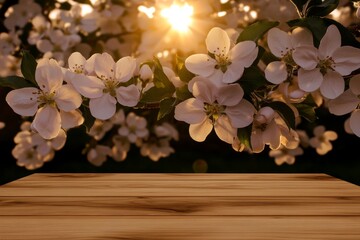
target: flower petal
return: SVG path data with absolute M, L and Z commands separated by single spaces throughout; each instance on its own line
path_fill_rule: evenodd
M 103 95 L 103 90 L 105 87 L 104 82 L 97 78 L 98 77 L 81 75 L 79 74 L 77 78 L 72 81 L 71 83 L 78 92 L 82 95 L 88 98 L 97 98 Z
M 333 59 L 335 63 L 334 66 L 334 70 L 338 72 L 343 76 L 348 75 L 354 71 L 354 70 L 359 69 L 360 63 L 360 49 L 358 48 L 353 47 L 349 46 L 345 46 L 338 48 L 333 54 Z
M 225 85 L 219 88 L 218 92 L 217 93 L 217 101 L 220 105 L 229 106 L 234 106 L 238 104 L 241 100 L 243 98 L 244 92 L 242 88 L 239 84 L 228 84 L 230 85 Z
M 263 141 L 264 143 L 269 145 L 271 149 L 278 149 L 281 145 L 281 134 L 280 130 L 277 125 L 275 121 L 271 121 L 267 126 L 265 130 L 264 132 L 263 130 Z
M 223 73 L 221 80 L 224 83 L 233 83 L 240 79 L 242 76 L 244 71 L 244 67 L 236 62 L 234 62 L 229 66 L 228 66 L 226 71 L 227 72 Z M 222 72 L 218 70 L 218 72 Z
M 279 84 L 283 82 L 287 79 L 288 74 L 287 71 L 286 64 L 280 61 L 275 61 L 268 64 L 264 72 L 265 72 L 265 76 L 268 81 L 275 84 Z
M 360 95 L 360 74 L 357 75 L 351 78 L 349 83 L 349 87 L 354 95 Z
M 254 62 L 257 57 L 258 53 L 258 49 L 255 42 L 251 41 L 242 41 L 244 42 L 240 42 L 233 47 L 230 51 L 229 53 L 229 57 L 232 63 L 236 62 L 244 67 L 248 67 Z
M 352 93 L 350 89 L 348 89 L 342 94 L 338 97 L 329 101 L 328 104 L 329 112 L 335 115 L 344 115 L 356 109 L 356 108 L 360 102 L 360 100 L 357 96 Z
M 327 29 L 325 34 L 321 40 L 320 42 L 319 49 L 319 55 L 320 59 L 324 59 L 333 55 L 334 51 L 341 47 L 341 37 L 340 33 L 338 29 L 335 25 L 330 25 Z
M 305 70 L 301 68 L 298 72 L 298 80 L 299 88 L 304 91 L 308 92 L 312 92 L 318 89 L 321 85 L 323 81 L 323 76 L 320 71 L 320 69 L 316 68 L 312 70 Z
M 84 72 L 84 67 L 86 63 L 86 60 L 83 55 L 79 52 L 74 52 L 69 56 L 68 61 L 69 68 L 72 72 L 76 72 L 77 70 L 81 70 L 81 68 Z
M 115 63 L 111 55 L 105 52 L 100 55 L 99 56 L 98 54 L 94 60 L 94 69 L 96 73 L 97 76 L 101 78 L 113 79 L 115 75 L 114 76 L 115 70 Z
M 26 88 L 16 89 L 9 92 L 6 97 L 6 101 L 11 108 L 12 108 L 14 112 L 22 116 L 33 116 L 36 112 L 38 109 L 38 101 L 37 103 L 39 89 L 31 87 Z
M 351 114 L 349 124 L 351 129 L 356 136 L 360 137 L 360 110 L 356 110 Z
M 265 145 L 263 141 L 262 132 L 262 131 L 258 130 L 253 131 L 250 140 L 251 142 L 252 152 L 257 153 L 259 153 L 263 151 L 265 147 Z
M 96 53 L 94 54 L 88 59 L 87 60 L 85 65 L 85 69 L 86 73 L 91 75 L 95 75 L 95 59 L 99 57 L 100 56 L 102 55 L 98 53 Z
M 72 128 L 79 126 L 82 124 L 83 124 L 84 120 L 80 111 L 76 109 L 68 112 L 63 112 L 65 111 L 60 110 L 61 124 L 62 128 L 66 130 Z
M 138 89 L 135 85 L 129 85 L 131 86 L 124 87 L 120 87 L 116 89 L 116 96 L 117 100 L 121 105 L 131 107 L 135 106 L 138 104 L 140 97 L 140 93 Z
M 206 81 L 198 80 L 193 83 L 192 91 L 195 98 L 203 102 L 211 104 L 211 103 L 215 102 L 217 89 L 215 85 L 208 81 Z
M 107 93 L 100 97 L 101 98 L 96 98 L 90 99 L 89 105 L 91 114 L 96 118 L 103 120 L 109 119 L 110 118 L 115 114 L 116 108 L 116 99 L 109 94 Z
M 132 57 L 128 56 L 120 59 L 116 62 L 115 77 L 119 82 L 126 82 L 132 78 L 134 73 L 137 66 L 136 59 Z
M 179 121 L 183 121 L 189 124 L 198 124 L 202 122 L 207 118 L 205 113 L 204 110 L 204 106 L 203 102 L 194 98 L 190 98 L 178 104 L 175 108 L 175 113 L 174 118 Z
M 297 47 L 304 45 L 308 45 L 312 46 L 313 44 L 313 36 L 311 32 L 311 31 L 306 28 L 301 27 L 297 27 L 292 31 L 291 36 L 292 46 L 296 48 Z
M 189 56 L 185 61 L 185 65 L 188 70 L 193 73 L 204 77 L 207 77 L 214 73 L 215 69 L 215 65 L 217 64 L 216 60 L 212 59 L 211 57 L 206 54 L 196 54 Z
M 218 137 L 223 141 L 227 143 L 231 144 L 233 143 L 235 138 L 237 135 L 237 129 L 232 126 L 228 116 L 224 115 L 221 115 L 217 120 L 215 123 L 214 128 L 215 131 Z
M 51 106 L 47 105 L 46 106 L 41 108 L 38 110 L 32 123 L 32 127 L 45 139 L 50 139 L 54 138 L 58 135 L 61 128 L 61 120 L 60 115 L 57 109 Z
M 206 118 L 203 121 L 197 124 L 191 124 L 189 128 L 189 133 L 192 139 L 198 142 L 203 142 L 212 130 L 213 126 L 210 119 Z
M 66 132 L 62 129 L 60 129 L 58 136 L 54 138 L 51 142 L 51 145 L 54 150 L 59 150 L 63 148 L 66 142 L 67 137 Z
M 270 50 L 275 56 L 280 58 L 285 55 L 288 51 L 288 50 L 292 49 L 291 38 L 289 34 L 277 28 L 273 28 L 268 31 L 267 41 L 268 39 L 268 45 Z
M 338 73 L 334 71 L 328 71 L 325 75 L 322 83 L 320 89 L 320 93 L 321 91 L 322 95 L 329 99 L 333 99 L 337 97 L 344 92 L 345 86 L 345 82 L 342 76 Z
M 296 48 L 292 55 L 293 58 L 296 63 L 297 64 L 304 69 L 309 70 L 315 69 L 318 64 L 318 50 L 313 46 L 302 46 L 297 48 Z
M 254 116 L 255 112 L 255 108 L 251 103 L 244 99 L 243 99 L 238 105 L 229 107 L 226 107 L 225 112 L 226 114 L 229 118 L 234 128 L 242 128 L 247 126 L 251 124 L 253 121 Z
M 82 99 L 80 95 L 73 87 L 73 86 L 67 84 L 62 86 L 56 91 L 55 100 L 56 103 L 58 108 L 65 111 L 70 111 L 80 107 L 81 103 L 82 103 Z
M 63 73 L 60 66 L 58 64 L 54 59 L 48 59 L 44 58 L 38 61 L 35 73 L 35 78 L 41 90 L 42 90 L 48 93 L 53 92 L 58 89 L 62 85 L 63 81 Z
M 207 50 L 211 53 L 216 55 L 223 54 L 227 55 L 230 49 L 230 39 L 227 33 L 222 29 L 218 27 L 213 27 L 209 32 L 207 36 L 206 41 Z

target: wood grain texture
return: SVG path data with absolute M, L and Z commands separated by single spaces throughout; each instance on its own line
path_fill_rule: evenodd
M 76 240 L 93 239 L 148 240 L 160 239 L 179 240 L 194 239 L 198 240 L 257 239 L 293 239 L 360 240 L 360 187 L 323 174 L 35 174 L 0 187 L 0 240 L 27 239 L 72 239 Z

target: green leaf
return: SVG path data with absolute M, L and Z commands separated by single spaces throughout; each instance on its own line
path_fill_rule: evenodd
M 153 62 L 154 64 L 154 81 L 155 87 L 150 88 L 149 90 L 144 93 L 140 101 L 145 103 L 158 102 L 166 98 L 172 97 L 173 93 L 175 92 L 175 88 L 164 72 L 160 63 L 158 59 L 155 58 Z
M 295 120 L 295 116 L 294 112 L 286 103 L 278 101 L 275 101 L 270 103 L 266 106 L 268 106 L 275 110 L 283 119 L 289 128 L 295 129 L 296 125 Z
M 80 108 L 79 108 L 82 113 L 83 117 L 84 117 L 84 121 L 83 125 L 86 127 L 86 131 L 89 132 L 89 131 L 93 125 L 95 121 L 95 117 L 93 117 L 88 106 L 82 105 L 81 104 Z M 84 102 L 86 102 L 85 100 Z
M 16 89 L 28 87 L 37 87 L 34 84 L 21 77 L 17 76 L 10 76 L 6 77 L 0 78 L 0 86 L 3 87 L 8 87 L 14 89 Z
M 248 95 L 258 88 L 263 86 L 267 84 L 268 83 L 265 77 L 263 72 L 256 66 L 252 66 L 250 67 L 245 69 L 244 73 L 239 82 L 245 93 L 246 94 Z
M 298 110 L 301 117 L 310 122 L 313 122 L 317 120 L 317 118 L 315 110 L 317 107 L 317 106 L 312 96 L 309 94 L 306 99 L 302 102 L 293 104 Z
M 252 149 L 251 144 L 251 139 L 252 128 L 252 124 L 244 128 L 239 128 L 237 132 L 237 134 L 239 141 L 247 147 L 247 148 Z
M 167 115 L 171 113 L 174 107 L 176 100 L 175 98 L 165 98 L 167 99 L 163 99 L 160 103 L 160 108 L 157 116 L 157 120 L 159 120 L 163 118 Z
M 360 43 L 348 29 L 338 22 L 334 20 L 326 18 L 314 17 L 310 17 L 308 18 L 298 19 L 292 20 L 286 23 L 291 27 L 304 27 L 308 29 L 312 32 L 314 39 L 314 43 L 315 47 L 318 47 L 322 38 L 324 35 L 327 29 L 327 27 L 333 24 L 336 25 L 340 32 L 341 36 L 342 45 L 347 45 L 352 46 L 358 48 L 360 48 Z
M 264 20 L 260 20 L 252 24 L 247 27 L 242 31 L 237 39 L 237 43 L 242 41 L 251 40 L 256 42 L 261 38 L 262 38 L 265 33 L 272 28 L 278 26 L 279 22 Z
M 326 16 L 332 12 L 339 4 L 339 0 L 327 0 L 323 1 L 319 0 L 315 2 L 319 2 L 316 4 L 311 5 L 306 9 L 306 13 L 305 16 L 319 16 L 321 17 Z
M 192 93 L 188 90 L 188 86 L 186 85 L 185 85 L 181 87 L 176 89 L 176 95 L 177 99 L 182 100 L 180 101 L 184 101 L 185 100 L 193 97 Z
M 37 83 L 35 79 L 35 73 L 37 65 L 36 59 L 31 55 L 29 51 L 24 50 L 22 52 L 21 71 L 23 75 L 26 79 L 30 81 L 37 86 Z

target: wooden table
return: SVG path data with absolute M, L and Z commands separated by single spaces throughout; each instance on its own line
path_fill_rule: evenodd
M 325 240 L 360 239 L 360 187 L 323 174 L 35 174 L 0 187 L 0 239 L 38 240 L 45 239 L 93 240 L 97 239 L 108 240 L 188 240 L 269 239 L 320 239 Z

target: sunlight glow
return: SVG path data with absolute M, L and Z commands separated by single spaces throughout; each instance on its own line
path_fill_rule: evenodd
M 192 18 L 191 17 L 193 14 L 193 7 L 187 4 L 181 5 L 183 6 L 175 5 L 176 4 L 172 5 L 168 8 L 162 10 L 160 14 L 164 18 L 168 21 L 173 29 L 180 32 L 185 32 L 189 30 L 189 27 L 192 22 Z

